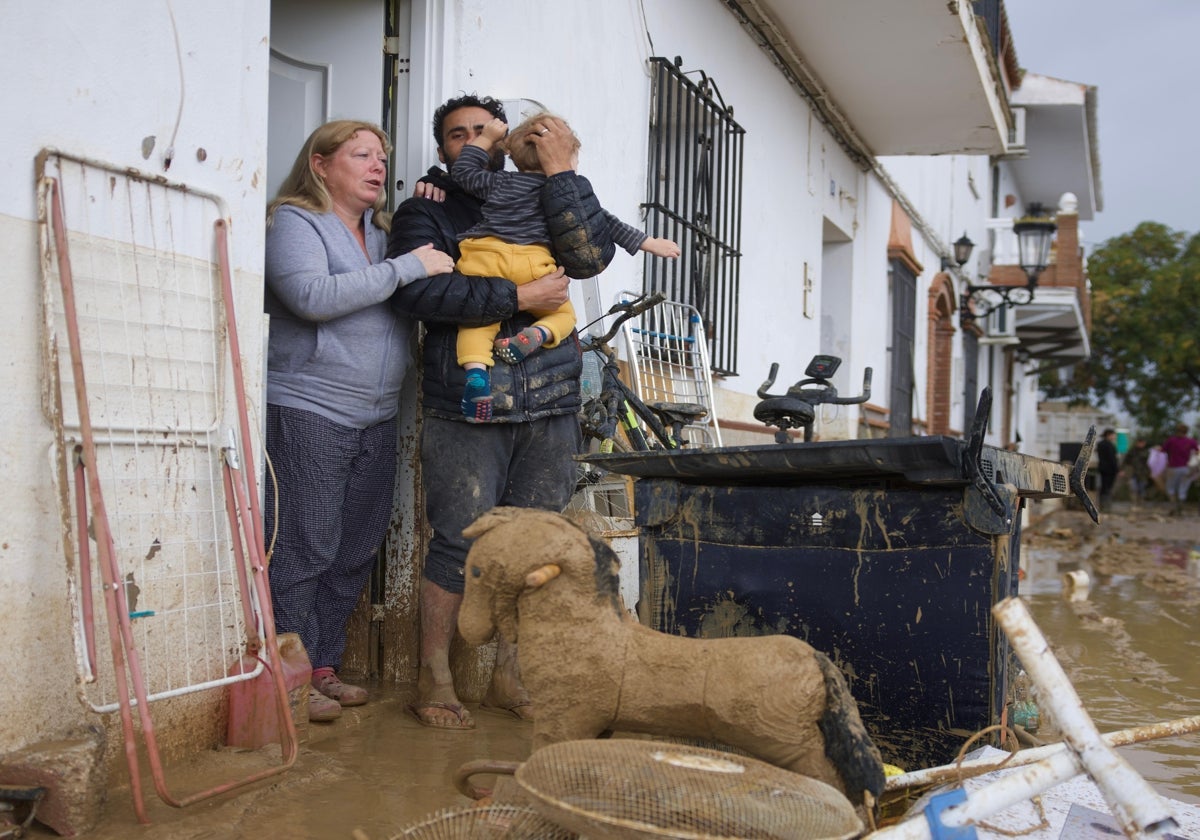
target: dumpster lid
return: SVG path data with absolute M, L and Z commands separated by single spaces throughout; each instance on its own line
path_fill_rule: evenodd
M 688 483 L 743 485 L 760 484 L 783 485 L 863 480 L 900 480 L 918 485 L 961 486 L 971 483 L 963 464 L 968 444 L 961 439 L 944 436 L 832 441 L 582 455 L 577 458 L 609 471 L 641 478 L 672 478 Z M 983 445 L 980 458 L 983 476 L 994 483 L 1015 485 L 1019 494 L 1031 498 L 1070 497 L 1070 465 Z

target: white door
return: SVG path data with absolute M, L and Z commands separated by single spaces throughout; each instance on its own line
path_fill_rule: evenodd
M 394 146 L 389 209 L 404 197 L 404 189 L 396 190 L 396 161 L 408 160 L 409 60 L 385 54 L 385 45 L 402 54 L 409 49 L 411 1 L 403 0 L 272 0 L 267 182 L 268 200 L 273 199 L 309 134 L 326 120 L 343 118 L 370 121 L 387 129 Z M 417 422 L 417 375 L 406 377 L 399 408 L 399 451 L 394 524 L 384 545 L 385 571 L 374 576 L 347 629 L 347 642 L 342 668 L 349 675 L 411 680 L 417 670 L 416 603 L 418 564 L 424 552 L 422 514 L 416 502 Z
M 384 46 L 388 20 L 389 0 L 272 0 L 271 7 L 267 196 L 272 200 L 309 133 L 328 119 L 359 119 L 383 125 L 385 119 Z

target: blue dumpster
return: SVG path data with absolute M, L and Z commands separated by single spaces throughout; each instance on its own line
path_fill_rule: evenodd
M 868 441 L 843 441 L 588 456 L 588 460 L 610 470 L 635 476 L 635 516 L 640 538 L 640 621 L 661 631 L 699 637 L 785 633 L 799 637 L 830 656 L 844 672 L 863 718 L 886 761 L 909 769 L 950 763 L 970 735 L 999 721 L 1007 696 L 1011 655 L 989 611 L 994 603 L 1017 592 L 1020 518 L 1022 499 L 1066 496 L 1074 491 L 1069 466 L 986 446 L 969 453 L 965 442 L 948 436 Z

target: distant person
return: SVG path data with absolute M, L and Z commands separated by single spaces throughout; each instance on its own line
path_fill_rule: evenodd
M 1096 452 L 1098 460 L 1098 470 L 1100 478 L 1099 505 L 1101 510 L 1107 510 L 1111 504 L 1113 491 L 1120 469 L 1117 450 L 1115 442 L 1116 434 L 1115 430 L 1108 428 L 1103 431 L 1100 441 L 1096 444 Z
M 1135 509 L 1143 504 L 1152 479 L 1149 461 L 1151 450 L 1146 439 L 1138 436 L 1122 460 L 1121 472 L 1128 478 L 1132 503 Z
M 1151 447 L 1147 460 L 1152 483 L 1161 495 L 1166 498 L 1166 483 L 1165 475 L 1167 464 L 1167 456 L 1160 443 Z
M 1170 515 L 1178 515 L 1182 514 L 1182 506 L 1187 497 L 1190 486 L 1195 477 L 1189 463 L 1195 453 L 1200 449 L 1200 445 L 1195 439 L 1188 436 L 1188 425 L 1179 422 L 1175 427 L 1174 434 L 1163 442 L 1162 447 L 1167 456 L 1166 479 L 1166 493 L 1171 506 Z

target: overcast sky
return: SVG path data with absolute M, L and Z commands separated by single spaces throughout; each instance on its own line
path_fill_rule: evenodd
M 1200 81 L 1200 1 L 1184 0 L 1005 0 L 1018 61 L 1024 70 L 1098 87 L 1097 115 L 1103 209 L 1093 221 L 1082 223 L 1084 238 L 1090 247 L 1129 231 L 1142 221 L 1156 221 L 1188 234 L 1200 233 L 1200 96 L 1196 91 Z

